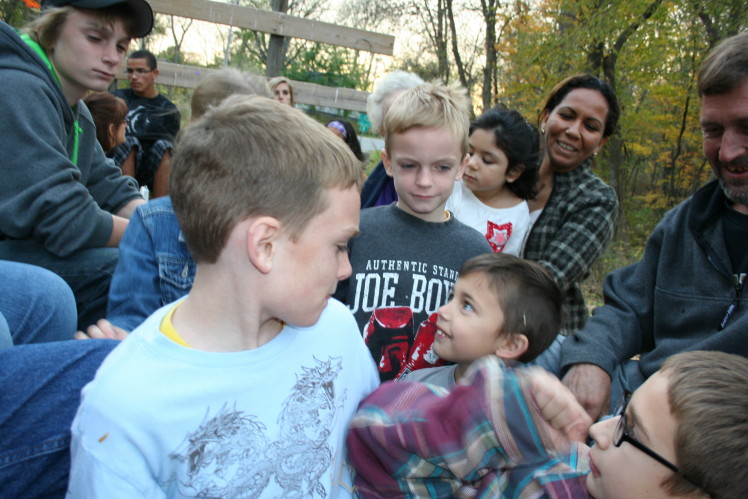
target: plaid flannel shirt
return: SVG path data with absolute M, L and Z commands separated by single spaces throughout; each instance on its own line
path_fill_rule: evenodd
M 524 246 L 523 257 L 538 262 L 549 270 L 564 293 L 563 306 L 563 318 L 561 334 L 569 335 L 583 326 L 589 316 L 580 284 L 588 275 L 591 267 L 612 240 L 618 209 L 618 200 L 614 190 L 593 173 L 588 160 L 572 171 L 554 174 L 554 184 L 551 196 L 531 231 Z
M 347 439 L 349 461 L 355 469 L 356 493 L 365 498 L 445 497 L 588 498 L 585 482 L 588 469 L 588 447 L 578 443 L 567 443 L 566 450 L 556 450 L 550 440 L 546 424 L 535 405 L 529 379 L 524 368 L 509 369 L 494 355 L 476 361 L 457 386 L 449 391 L 423 383 L 389 382 L 382 385 L 363 401 L 352 421 Z

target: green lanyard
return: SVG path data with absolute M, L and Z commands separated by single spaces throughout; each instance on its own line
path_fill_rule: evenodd
M 21 37 L 36 54 L 40 57 L 54 77 L 60 87 L 62 86 L 53 66 L 47 55 L 39 44 L 32 39 L 26 34 L 20 34 Z M 82 129 L 79 124 L 77 118 L 73 128 L 74 138 L 73 151 L 70 159 L 77 167 L 78 161 L 78 157 L 80 134 L 82 133 Z

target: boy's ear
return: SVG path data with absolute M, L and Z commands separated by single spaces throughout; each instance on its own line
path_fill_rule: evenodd
M 511 183 L 517 180 L 521 176 L 525 169 L 525 165 L 517 165 L 513 167 L 506 171 L 505 178 L 506 182 Z
M 279 239 L 283 231 L 280 223 L 276 218 L 268 216 L 262 216 L 251 221 L 247 230 L 247 254 L 250 261 L 261 273 L 265 274 L 269 273 L 272 268 L 273 260 L 277 252 Z
M 391 166 L 391 160 L 388 155 L 386 149 L 381 150 L 381 158 L 387 175 L 391 177 L 394 175 L 392 175 Z
M 455 181 L 462 179 L 465 170 L 469 161 L 470 157 L 471 156 L 467 153 L 466 152 L 465 156 L 459 166 L 455 177 Z
M 529 341 L 526 335 L 522 334 L 508 333 L 510 334 L 501 334 L 499 338 L 495 353 L 499 358 L 506 359 L 516 360 L 524 354 L 529 347 Z

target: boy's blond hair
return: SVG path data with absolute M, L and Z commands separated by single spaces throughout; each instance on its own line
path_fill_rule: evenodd
M 57 41 L 67 18 L 77 8 L 68 6 L 45 9 L 42 14 L 23 27 L 21 31 L 29 36 L 47 52 Z M 123 4 L 118 4 L 97 9 L 86 10 L 101 21 L 102 25 L 110 25 L 116 20 L 121 21 L 124 29 L 128 36 L 134 39 L 134 21 L 131 11 Z
M 255 95 L 271 98 L 272 96 L 267 81 L 262 77 L 249 73 L 245 73 L 233 68 L 226 68 L 207 74 L 196 87 L 191 98 L 191 116 L 193 120 L 198 119 L 212 107 L 218 105 L 229 96 L 234 94 Z
M 467 154 L 468 148 L 469 114 L 470 102 L 465 89 L 456 84 L 448 86 L 434 83 L 426 83 L 407 90 L 395 99 L 384 118 L 385 148 L 387 154 L 391 155 L 391 139 L 393 134 L 401 134 L 414 127 L 441 128 L 446 128 L 450 130 L 460 145 L 461 159 Z
M 189 249 L 196 263 L 216 263 L 233 228 L 248 217 L 269 216 L 278 219 L 295 240 L 300 236 L 309 220 L 326 209 L 329 204 L 327 189 L 361 187 L 360 164 L 346 144 L 321 125 L 300 111 L 271 99 L 257 96 L 233 95 L 182 131 L 178 139 L 172 163 L 170 190 L 175 211 Z

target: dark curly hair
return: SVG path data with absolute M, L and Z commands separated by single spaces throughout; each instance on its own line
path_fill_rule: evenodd
M 495 145 L 504 152 L 508 160 L 507 173 L 516 168 L 524 167 L 523 173 L 513 182 L 506 184 L 510 191 L 522 199 L 531 199 L 535 197 L 540 162 L 539 143 L 539 135 L 536 127 L 527 122 L 520 113 L 502 106 L 496 106 L 482 114 L 471 123 L 469 131 L 471 135 L 477 129 L 493 132 Z

